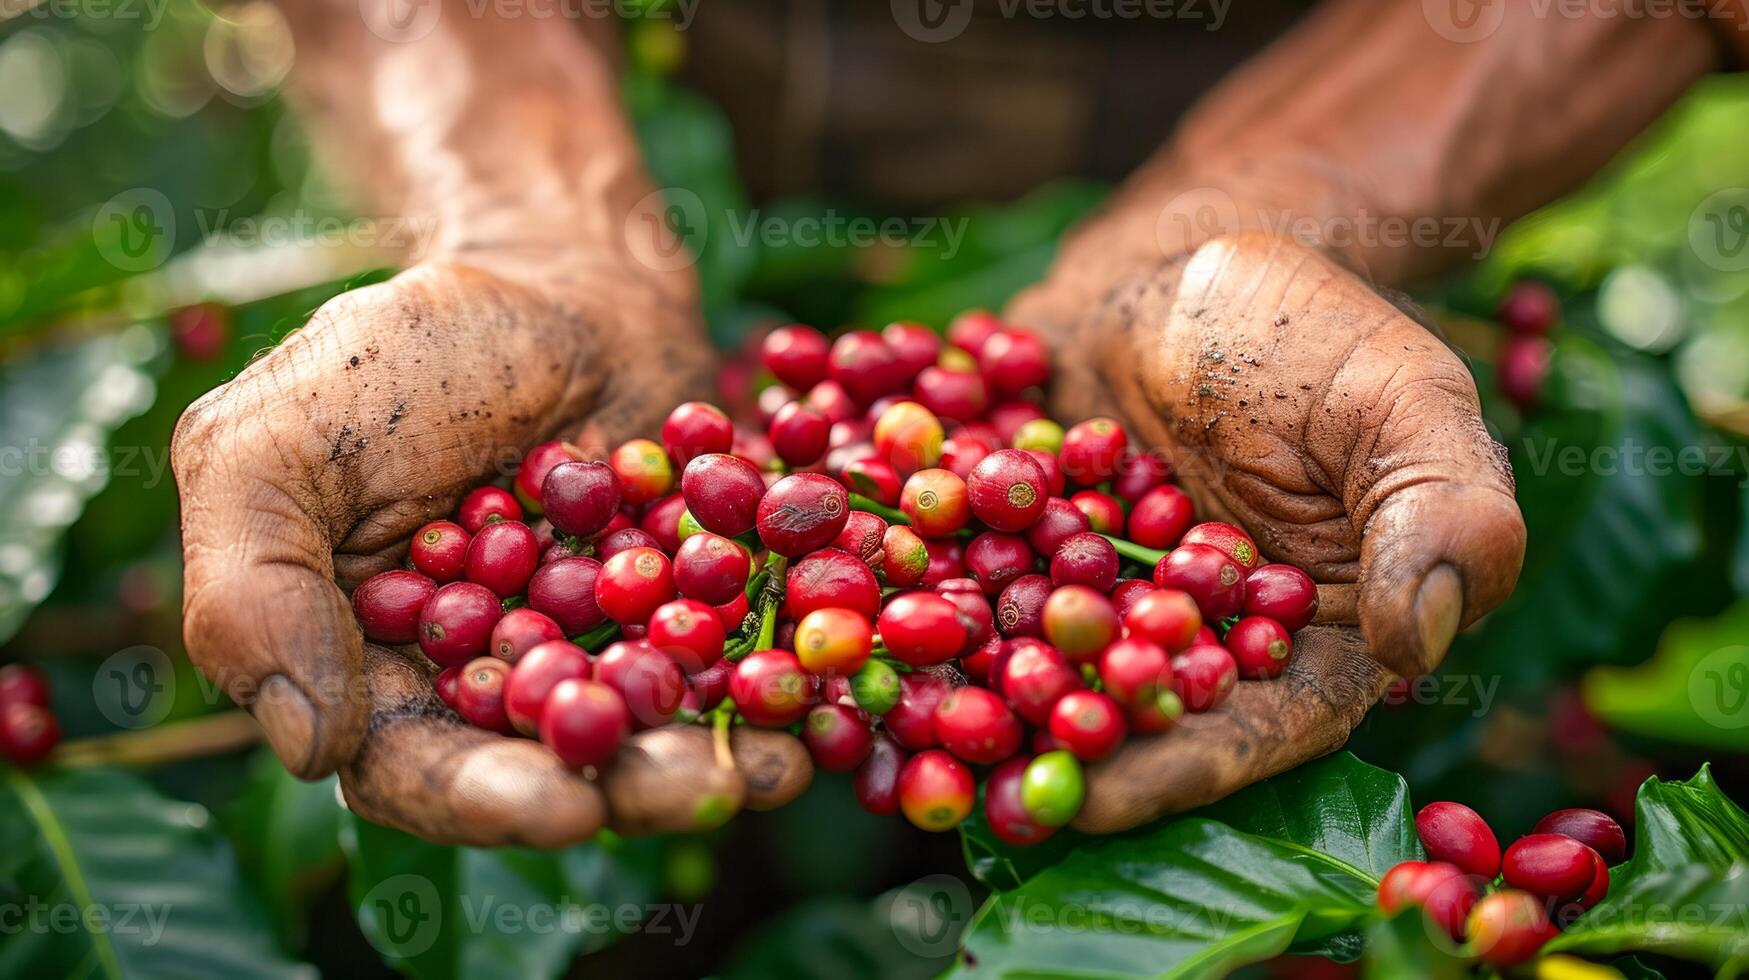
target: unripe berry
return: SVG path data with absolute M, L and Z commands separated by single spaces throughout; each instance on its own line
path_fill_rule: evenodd
M 944 433 L 940 421 L 929 409 L 914 401 L 902 401 L 885 410 L 874 426 L 873 439 L 877 452 L 899 472 L 905 473 L 936 466 L 941 456 Z
M 822 608 L 810 612 L 797 624 L 793 640 L 796 654 L 803 668 L 812 674 L 849 676 L 862 670 L 869 657 L 873 639 L 873 629 L 866 618 L 854 611 L 840 608 Z
M 968 816 L 976 799 L 976 786 L 970 770 L 946 751 L 931 749 L 918 753 L 905 763 L 898 778 L 898 794 L 900 809 L 912 824 L 926 831 L 938 832 L 952 829 Z
M 921 581 L 929 565 L 929 556 L 924 541 L 908 527 L 901 525 L 890 525 L 883 534 L 880 568 L 889 586 L 902 587 L 913 585 Z
M 1045 827 L 1060 827 L 1069 823 L 1079 811 L 1085 798 L 1085 781 L 1080 763 L 1071 752 L 1059 749 L 1044 752 L 1029 762 L 1022 776 L 1021 796 L 1023 808 L 1031 819 Z
M 639 505 L 651 502 L 669 494 L 673 489 L 675 476 L 672 462 L 663 448 L 651 439 L 630 439 L 615 449 L 609 457 L 609 464 L 620 480 L 623 500 L 630 505 Z
M 1054 590 L 1046 601 L 1043 612 L 1044 636 L 1073 663 L 1091 663 L 1103 649 L 1120 635 L 1121 626 L 1114 608 L 1106 597 L 1093 589 L 1080 585 L 1069 585 Z
M 944 538 L 963 528 L 971 516 L 966 483 L 947 470 L 935 468 L 921 470 L 911 475 L 904 483 L 900 499 L 900 508 L 908 518 L 914 531 L 924 538 Z

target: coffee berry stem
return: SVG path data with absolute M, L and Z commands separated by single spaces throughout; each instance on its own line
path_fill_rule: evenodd
M 572 642 L 591 652 L 596 652 L 617 637 L 620 631 L 620 624 L 611 620 L 586 633 L 573 638 Z
M 1143 564 L 1151 570 L 1163 558 L 1167 555 L 1169 551 L 1149 548 L 1108 534 L 1101 534 L 1101 536 L 1111 543 L 1118 554 Z
M 880 517 L 890 524 L 910 525 L 910 518 L 900 510 L 883 505 L 871 499 L 856 493 L 849 493 L 848 498 L 850 509 L 870 513 Z
M 732 769 L 734 765 L 730 744 L 730 726 L 735 714 L 735 706 L 732 698 L 725 697 L 723 701 L 714 711 L 712 722 L 713 745 L 715 760 L 719 769 Z
M 760 629 L 753 650 L 757 651 L 772 649 L 775 643 L 775 633 L 778 617 L 778 611 L 782 605 L 784 576 L 787 569 L 787 559 L 780 555 L 772 555 L 767 566 L 770 576 L 761 607 Z

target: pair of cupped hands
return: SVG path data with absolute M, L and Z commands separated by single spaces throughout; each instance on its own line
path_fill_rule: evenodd
M 186 644 L 195 664 L 256 717 L 288 770 L 307 779 L 337 771 L 347 804 L 362 816 L 439 842 L 563 846 L 609 827 L 626 834 L 674 832 L 713 826 L 741 808 L 771 809 L 805 790 L 813 771 L 802 745 L 784 731 L 734 730 L 732 770 L 719 764 L 705 729 L 675 726 L 639 733 L 595 782 L 565 769 L 543 745 L 466 726 L 437 699 L 422 655 L 365 643 L 347 602 L 350 588 L 403 560 L 409 535 L 539 441 L 564 436 L 595 452 L 656 430 L 672 405 L 711 396 L 712 360 L 686 271 L 643 274 L 629 258 L 612 275 L 570 276 L 563 254 L 536 262 L 486 249 L 449 254 L 331 300 L 286 341 L 190 408 L 177 428 L 172 457 L 182 499 Z M 1135 443 L 1164 450 L 1204 519 L 1232 520 L 1250 531 L 1268 558 L 1306 568 L 1320 584 L 1320 621 L 1299 633 L 1291 668 L 1277 681 L 1240 684 L 1228 702 L 1159 736 L 1134 738 L 1088 772 L 1088 796 L 1075 827 L 1109 833 L 1201 804 L 1339 747 L 1395 675 L 1414 676 L 1436 667 L 1457 631 L 1500 603 L 1517 581 L 1525 535 L 1504 453 L 1486 434 L 1470 372 L 1438 338 L 1327 253 L 1260 233 L 1233 233 L 1139 260 L 1103 241 L 1097 224 L 1067 241 L 1050 276 L 1011 303 L 1005 318 L 1046 338 L 1057 364 L 1050 411 L 1066 423 L 1101 414 L 1122 419 Z M 600 268 L 599 256 L 578 257 L 578 267 Z

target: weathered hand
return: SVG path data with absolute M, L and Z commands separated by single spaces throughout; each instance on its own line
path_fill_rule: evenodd
M 1188 255 L 1113 274 L 1099 283 L 1051 280 L 1018 298 L 1007 319 L 1039 330 L 1056 348 L 1055 416 L 1067 422 L 1105 413 L 1126 420 L 1134 441 L 1164 450 L 1204 518 L 1234 521 L 1252 533 L 1266 557 L 1304 567 L 1320 584 L 1320 623 L 1298 634 L 1293 665 L 1277 683 L 1245 684 L 1217 711 L 1186 717 L 1177 731 L 1133 741 L 1090 771 L 1089 798 L 1075 826 L 1104 833 L 1205 803 L 1340 746 L 1389 681 L 1387 670 L 1410 677 L 1436 667 L 1458 630 L 1502 602 L 1516 583 L 1526 540 L 1508 463 L 1483 426 L 1474 384 L 1459 358 L 1415 320 L 1321 253 L 1258 232 L 1215 238 Z M 1083 256 L 1060 268 L 1097 268 Z M 1097 238 L 1081 238 L 1072 247 L 1098 249 Z
M 667 408 L 704 390 L 710 356 L 683 285 L 620 279 L 610 288 L 520 274 L 518 262 L 481 260 L 427 264 L 332 300 L 284 343 L 190 408 L 177 429 L 173 455 L 183 508 L 186 641 L 194 662 L 236 701 L 252 710 L 287 768 L 305 779 L 339 770 L 348 802 L 362 815 L 439 841 L 555 845 L 586 838 L 607 820 L 630 831 L 679 829 L 803 787 L 811 770 L 794 739 L 736 737 L 738 771 L 718 769 L 704 733 L 639 735 L 602 790 L 564 769 L 545 747 L 466 726 L 434 696 L 422 655 L 364 644 L 345 592 L 370 575 L 395 566 L 415 528 L 450 511 L 462 493 L 514 465 L 524 448 L 561 434 L 594 451 L 656 428 Z M 638 782 L 650 770 L 664 773 L 662 780 Z M 773 760 L 789 760 L 776 778 Z

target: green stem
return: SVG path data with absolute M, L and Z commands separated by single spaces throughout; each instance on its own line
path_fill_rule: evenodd
M 1169 553 L 1164 550 L 1152 549 L 1111 535 L 1101 534 L 1105 539 L 1111 543 L 1119 554 L 1141 563 L 1145 563 L 1150 569 Z
M 775 555 L 769 559 L 767 566 L 770 576 L 760 600 L 760 629 L 753 650 L 770 650 L 774 645 L 778 615 L 784 596 L 785 573 L 787 569 L 787 557 Z
M 849 493 L 849 504 L 851 509 L 871 513 L 881 517 L 890 524 L 898 524 L 909 525 L 912 521 L 901 511 L 888 507 L 862 495 L 854 493 Z
M 593 652 L 619 635 L 620 627 L 618 623 L 610 621 L 582 635 L 572 638 L 573 642 L 587 650 Z
M 734 703 L 732 698 L 725 698 L 714 712 L 715 716 L 712 720 L 714 754 L 718 767 L 722 769 L 732 769 L 734 765 L 732 754 L 730 750 L 730 725 L 734 715 Z

